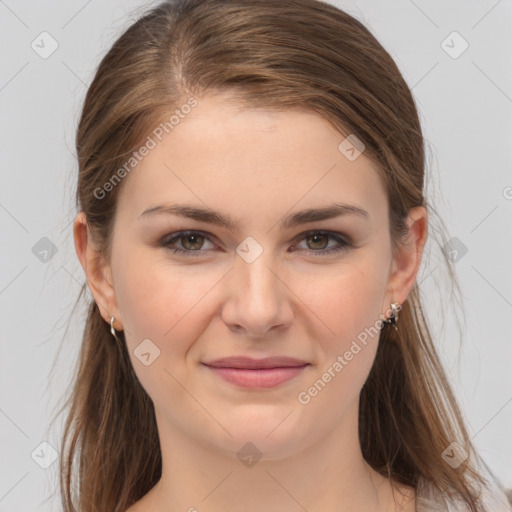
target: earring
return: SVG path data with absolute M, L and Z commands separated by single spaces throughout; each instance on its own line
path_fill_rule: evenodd
M 117 341 L 118 341 L 118 337 L 117 336 L 116 331 L 113 324 L 114 324 L 115 319 L 114 316 L 111 316 L 110 323 L 110 329 L 111 333 L 116 340 Z
M 383 325 L 386 324 L 390 324 L 398 331 L 396 324 L 398 320 L 398 314 L 401 309 L 402 309 L 402 305 L 399 303 L 391 303 L 391 307 L 392 313 L 390 317 L 388 319 L 384 320 Z

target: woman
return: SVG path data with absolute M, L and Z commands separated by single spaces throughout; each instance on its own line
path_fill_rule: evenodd
M 311 0 L 276 2 L 265 0 L 164 1 L 127 29 L 103 59 L 86 97 L 76 139 L 79 167 L 74 243 L 92 295 L 60 463 L 64 511 L 334 511 L 369 512 L 453 510 L 509 510 L 503 494 L 484 476 L 423 317 L 416 280 L 428 232 L 429 206 L 424 195 L 424 143 L 414 100 L 394 61 L 361 23 L 331 5 Z

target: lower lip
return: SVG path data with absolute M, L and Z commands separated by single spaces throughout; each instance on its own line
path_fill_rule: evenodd
M 299 375 L 308 365 L 297 367 L 286 367 L 263 369 L 243 369 L 219 367 L 214 367 L 205 365 L 215 373 L 227 381 L 244 388 L 255 388 L 262 389 L 275 387 Z

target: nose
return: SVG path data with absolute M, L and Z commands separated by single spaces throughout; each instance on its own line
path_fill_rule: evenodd
M 249 338 L 259 338 L 268 337 L 270 332 L 284 330 L 291 324 L 293 317 L 293 309 L 290 300 L 293 295 L 286 283 L 285 277 L 276 264 L 269 251 L 264 251 L 253 263 L 248 263 L 241 258 L 237 256 L 234 267 L 228 275 L 227 296 L 222 308 L 221 316 L 225 324 L 234 332 L 244 335 Z

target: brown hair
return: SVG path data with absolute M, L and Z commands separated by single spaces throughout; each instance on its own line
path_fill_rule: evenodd
M 116 200 L 123 183 L 113 187 L 100 201 L 95 193 L 116 173 L 159 123 L 190 98 L 200 98 L 204 93 L 230 91 L 242 104 L 280 109 L 307 108 L 330 122 L 343 134 L 354 133 L 365 145 L 365 155 L 375 162 L 386 186 L 389 202 L 390 235 L 395 250 L 406 235 L 405 217 L 413 206 L 428 206 L 423 193 L 425 162 L 424 142 L 415 102 L 393 59 L 359 21 L 331 5 L 313 0 L 181 0 L 164 2 L 147 12 L 118 38 L 101 62 L 86 96 L 75 141 L 79 166 L 77 204 L 86 217 L 94 238 L 108 258 Z M 360 395 L 359 434 L 363 457 L 377 472 L 414 488 L 422 476 L 447 493 L 465 500 L 472 512 L 480 510 L 471 481 L 486 483 L 471 460 L 478 460 L 422 313 L 419 289 L 417 283 L 401 308 L 398 332 L 388 326 L 381 331 L 376 359 Z M 64 510 L 122 512 L 149 491 L 161 477 L 161 456 L 153 404 L 134 373 L 121 332 L 121 344 L 112 343 L 110 331 L 93 300 L 89 307 L 74 386 L 68 397 L 70 408 L 65 426 L 61 460 L 61 485 Z M 471 455 L 455 470 L 443 460 L 441 453 L 455 440 Z M 445 258 L 452 280 L 456 283 L 449 259 Z

